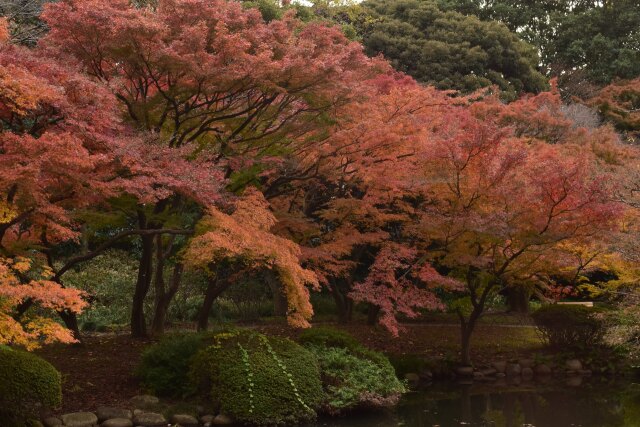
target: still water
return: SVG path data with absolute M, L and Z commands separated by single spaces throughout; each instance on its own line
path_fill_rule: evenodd
M 503 385 L 439 385 L 427 390 L 406 395 L 394 411 L 363 415 L 352 415 L 341 419 L 323 420 L 316 423 L 314 427 L 458 427 L 462 426 L 477 427 L 640 427 L 640 384 L 607 382 L 596 379 L 590 379 L 578 385 L 574 383 Z

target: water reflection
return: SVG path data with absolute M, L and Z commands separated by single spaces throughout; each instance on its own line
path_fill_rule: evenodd
M 628 383 L 609 383 L 595 379 L 590 379 L 578 386 L 554 381 L 547 384 L 509 384 L 439 385 L 424 391 L 408 394 L 394 411 L 364 415 L 353 415 L 342 419 L 321 421 L 315 426 L 338 427 L 388 427 L 392 426 L 415 427 L 451 427 L 455 426 L 488 427 L 640 427 L 640 385 Z

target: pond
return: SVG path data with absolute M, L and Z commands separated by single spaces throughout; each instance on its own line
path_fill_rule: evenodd
M 469 385 L 451 384 L 441 384 L 427 390 L 410 393 L 404 396 L 397 408 L 392 411 L 363 415 L 353 415 L 344 418 L 318 421 L 313 427 L 451 427 L 455 426 L 488 427 L 640 427 L 640 385 L 629 382 L 610 382 L 600 379 L 592 378 L 579 384 L 577 380 L 568 383 L 504 385 L 486 384 Z

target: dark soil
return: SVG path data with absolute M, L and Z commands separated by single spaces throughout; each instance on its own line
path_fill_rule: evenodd
M 39 350 L 38 354 L 54 365 L 63 375 L 63 406 L 59 412 L 92 411 L 98 406 L 113 406 L 127 407 L 126 402 L 134 396 L 141 393 L 141 388 L 134 375 L 134 371 L 139 361 L 143 348 L 152 342 L 148 340 L 135 339 L 127 335 L 100 334 L 85 336 L 83 345 L 52 345 Z

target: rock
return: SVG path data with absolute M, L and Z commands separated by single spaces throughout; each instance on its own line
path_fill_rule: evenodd
M 480 371 L 484 376 L 489 377 L 495 376 L 498 373 L 496 369 L 494 368 L 487 368 Z
M 176 414 L 171 417 L 171 421 L 173 424 L 177 424 L 181 426 L 182 427 L 197 427 L 198 425 L 198 420 L 194 417 L 190 415 L 178 414 Z
M 419 374 L 420 379 L 426 381 L 431 381 L 433 378 L 433 373 L 431 370 L 425 369 L 426 370 L 422 370 Z
M 550 375 L 552 372 L 552 370 L 548 365 L 544 364 L 540 364 L 535 366 L 534 371 L 536 375 L 544 376 L 545 375 Z
M 29 427 L 44 427 L 43 423 L 41 421 L 37 420 L 29 420 L 28 423 Z
M 477 371 L 473 373 L 473 379 L 477 381 L 481 381 L 484 380 L 485 377 L 483 373 L 478 371 Z
M 140 409 L 134 409 L 132 412 L 133 416 L 134 416 L 144 413 L 144 411 Z
M 474 372 L 473 367 L 469 366 L 461 366 L 456 369 L 456 374 L 462 377 L 470 377 L 474 375 Z
M 61 416 L 61 420 L 65 427 L 91 427 L 98 424 L 98 417 L 94 413 L 88 412 L 79 412 L 73 413 L 65 414 Z
M 97 417 L 100 422 L 111 419 L 120 418 L 132 419 L 132 412 L 127 409 L 122 409 L 110 407 L 98 407 L 96 413 Z
M 410 387 L 414 387 L 418 386 L 420 382 L 420 378 L 418 374 L 414 373 L 408 373 L 406 374 L 405 375 L 405 380 L 409 383 Z
M 582 385 L 582 377 L 580 376 L 570 376 L 572 377 L 567 377 L 565 384 L 569 387 L 578 387 Z
M 215 425 L 229 425 L 233 424 L 233 420 L 230 417 L 223 414 L 219 414 L 213 419 L 212 424 Z
M 159 400 L 157 397 L 149 395 L 139 395 L 133 397 L 130 401 L 134 409 L 149 409 L 155 407 L 159 404 Z
M 499 372 L 495 374 L 496 378 L 502 378 L 506 377 L 506 374 L 502 372 Z
M 579 359 L 571 359 L 566 361 L 565 366 L 567 370 L 572 371 L 581 371 L 582 369 L 582 365 Z
M 48 417 L 43 420 L 43 423 L 45 427 L 54 427 L 61 426 L 62 422 L 59 418 L 51 416 L 53 417 Z
M 509 363 L 510 364 L 507 364 L 506 370 L 505 372 L 507 376 L 511 376 L 511 377 L 520 375 L 522 370 L 520 364 L 518 363 Z
M 168 424 L 166 418 L 162 414 L 150 412 L 146 412 L 133 416 L 133 423 L 137 426 L 150 427 L 154 427 L 165 426 Z
M 215 416 L 214 415 L 210 415 L 206 414 L 208 415 L 202 415 L 200 418 L 200 420 L 201 424 L 206 425 L 211 425 L 211 424 L 215 418 Z
M 583 370 L 578 371 L 579 374 L 585 376 L 590 376 L 592 375 L 592 371 L 587 369 L 583 369 Z
M 495 368 L 498 373 L 505 373 L 506 371 L 507 363 L 503 361 L 497 361 L 492 363 L 493 368 Z
M 133 427 L 133 422 L 128 418 L 112 418 L 105 421 L 100 424 L 100 427 Z
M 521 359 L 517 362 L 520 364 L 521 368 L 533 368 L 534 364 L 534 360 L 532 359 Z
M 529 379 L 533 377 L 534 373 L 533 369 L 530 367 L 526 367 L 522 368 L 521 374 L 523 378 L 527 378 Z

